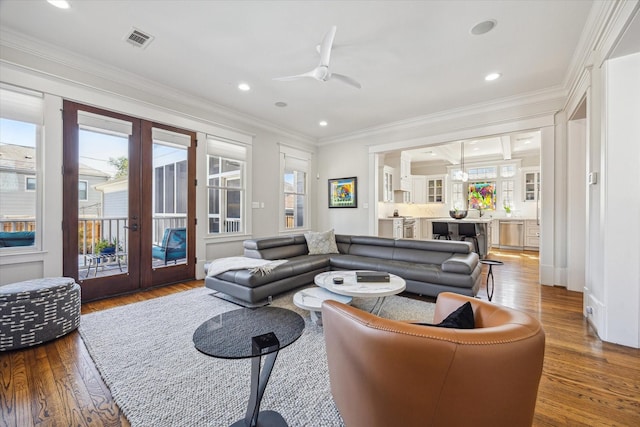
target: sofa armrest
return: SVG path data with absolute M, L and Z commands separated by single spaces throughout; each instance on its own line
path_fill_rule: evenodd
M 479 257 L 477 253 L 473 252 L 468 254 L 455 254 L 443 262 L 441 267 L 443 272 L 447 272 L 461 274 L 471 274 L 476 267 L 479 261 Z

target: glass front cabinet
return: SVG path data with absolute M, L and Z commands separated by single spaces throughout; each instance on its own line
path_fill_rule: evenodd
M 539 197 L 540 185 L 540 171 L 530 171 L 528 172 L 524 172 L 524 201 L 537 201 Z

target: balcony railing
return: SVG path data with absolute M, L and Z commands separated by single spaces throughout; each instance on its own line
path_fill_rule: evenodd
M 35 231 L 36 226 L 35 219 L 36 218 L 28 217 L 26 218 L 0 219 L 0 231 L 8 232 L 27 231 Z

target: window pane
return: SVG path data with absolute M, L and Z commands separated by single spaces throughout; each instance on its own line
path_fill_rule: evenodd
M 210 218 L 209 221 L 209 233 L 219 233 L 220 231 L 220 219 L 218 218 Z
M 175 185 L 175 164 L 170 164 L 165 166 L 164 170 L 165 172 L 165 191 L 164 195 L 165 199 L 165 213 L 174 213 L 175 211 L 174 205 Z
M 36 223 L 36 181 L 35 177 L 37 169 L 36 146 L 38 130 L 38 126 L 34 124 L 1 118 L 0 123 L 0 134 L 2 138 L 0 145 L 0 231 L 35 231 Z
M 78 198 L 80 201 L 84 201 L 88 200 L 88 185 L 87 181 L 79 181 L 78 184 Z
M 26 177 L 25 188 L 26 191 L 35 191 L 36 189 L 36 178 L 34 177 Z
M 154 195 L 155 200 L 154 207 L 155 213 L 164 213 L 164 167 L 155 167 L 154 188 L 155 186 Z
M 239 219 L 241 214 L 241 204 L 240 206 L 241 195 L 240 191 L 230 190 L 226 192 L 227 196 L 227 218 Z
M 209 175 L 213 175 L 221 173 L 220 172 L 220 158 L 215 156 L 211 156 L 209 159 Z
M 176 163 L 176 213 L 187 214 L 187 203 L 188 185 L 187 181 L 188 177 L 187 172 L 187 160 L 180 162 Z
M 224 159 L 222 163 L 222 173 L 227 172 L 240 171 L 241 169 L 241 164 L 240 162 L 226 159 Z

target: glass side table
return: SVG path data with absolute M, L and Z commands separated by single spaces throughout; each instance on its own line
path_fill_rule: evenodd
M 262 307 L 255 309 L 241 309 L 223 313 L 208 320 L 198 327 L 193 336 L 194 345 L 200 352 L 213 357 L 232 359 L 252 358 L 251 373 L 251 391 L 245 418 L 234 423 L 231 427 L 288 426 L 281 414 L 274 411 L 260 411 L 260 404 L 279 350 L 295 342 L 301 335 L 305 326 L 304 319 L 297 313 L 286 309 L 271 307 Z M 261 373 L 261 358 L 266 355 L 263 368 Z
M 493 265 L 501 265 L 505 264 L 501 261 L 488 259 L 484 259 L 479 262 L 486 265 L 489 265 L 489 269 L 487 275 L 486 286 L 487 296 L 490 302 L 492 299 L 495 285 L 494 284 L 494 277 L 492 269 Z M 491 288 L 489 285 L 489 279 L 491 279 Z

